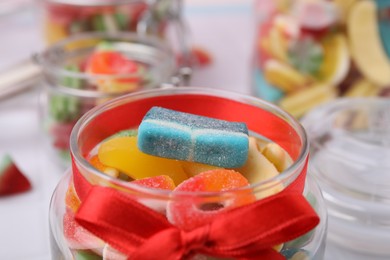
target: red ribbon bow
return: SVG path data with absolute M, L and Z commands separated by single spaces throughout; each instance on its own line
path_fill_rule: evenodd
M 287 189 L 277 194 L 254 203 L 230 210 L 223 211 L 208 224 L 187 232 L 182 230 L 168 222 L 166 217 L 139 203 L 132 198 L 114 189 L 110 188 L 90 185 L 78 171 L 74 164 L 73 171 L 75 188 L 83 202 L 75 217 L 79 224 L 118 250 L 136 260 L 159 259 L 182 259 L 197 253 L 220 257 L 231 257 L 243 259 L 268 259 L 272 260 L 285 259 L 282 255 L 273 250 L 273 246 L 296 238 L 306 233 L 315 227 L 319 222 L 319 218 L 304 197 L 294 189 Z M 301 182 L 303 174 L 296 180 Z

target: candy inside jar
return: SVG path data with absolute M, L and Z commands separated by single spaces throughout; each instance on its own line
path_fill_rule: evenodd
M 203 257 L 238 258 L 251 255 L 303 259 L 321 259 L 325 248 L 326 215 L 320 192 L 310 178 L 305 181 L 305 170 L 307 159 L 307 145 L 303 130 L 298 123 L 281 110 L 261 100 L 220 91 L 181 87 L 170 89 L 139 92 L 116 99 L 92 110 L 78 122 L 73 131 L 71 142 L 73 166 L 61 182 L 54 193 L 50 213 L 54 252 L 67 257 L 76 257 L 80 254 L 88 254 L 98 258 L 109 259 L 114 256 L 135 259 L 145 259 L 158 255 L 165 259 Z M 215 104 L 211 108 L 205 104 Z
M 258 96 L 276 103 L 296 117 L 300 117 L 316 106 L 340 97 L 388 96 L 390 83 L 390 67 L 388 27 L 388 6 L 380 1 L 363 0 L 351 1 L 331 0 L 333 1 L 319 0 L 310 1 L 304 0 L 291 1 L 277 0 L 258 0 L 256 4 L 257 27 L 255 52 L 253 68 L 253 92 Z
M 41 117 L 44 128 L 50 139 L 50 145 L 59 156 L 60 164 L 68 166 L 70 162 L 69 157 L 69 139 L 71 130 L 78 119 L 86 112 L 93 107 L 107 101 L 113 97 L 140 90 L 160 87 L 164 83 L 169 84 L 174 77 L 178 68 L 169 47 L 158 39 L 150 36 L 140 36 L 129 33 L 110 34 L 100 33 L 88 33 L 75 36 L 55 44 L 36 55 L 36 61 L 42 68 L 45 78 L 45 86 L 41 100 Z M 52 148 L 48 149 L 53 152 Z

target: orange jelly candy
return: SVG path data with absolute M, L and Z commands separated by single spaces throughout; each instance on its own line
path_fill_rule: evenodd
M 89 159 L 89 163 L 93 166 L 98 170 L 105 173 L 106 174 L 112 177 L 117 178 L 118 178 L 119 174 L 119 172 L 117 169 L 110 167 L 107 166 L 102 163 L 101 162 L 98 157 L 98 155 L 94 155 Z
M 98 157 L 101 163 L 107 166 L 112 167 L 126 174 L 135 180 L 162 175 L 166 175 L 172 178 L 175 184 L 177 185 L 187 179 L 187 176 L 182 167 L 179 161 L 148 155 L 140 151 L 137 147 L 137 136 L 126 136 L 124 137 L 117 137 L 108 139 L 102 143 L 98 150 Z
M 81 202 L 77 194 L 73 185 L 69 185 L 66 194 L 65 199 L 65 203 L 68 209 L 69 208 L 72 212 L 76 212 L 78 209 L 81 203 Z
M 132 183 L 147 187 L 159 189 L 171 190 L 175 189 L 176 186 L 173 181 L 169 176 L 165 175 L 160 175 L 162 176 L 158 176 L 147 178 L 141 179 L 133 181 Z

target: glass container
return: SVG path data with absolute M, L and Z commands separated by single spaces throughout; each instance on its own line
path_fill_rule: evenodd
M 52 255 L 53 259 L 70 259 L 88 255 L 94 259 L 126 259 L 124 251 L 137 254 L 137 248 L 144 246 L 137 243 L 144 240 L 132 239 L 133 235 L 142 236 L 149 242 L 156 242 L 145 252 L 153 252 L 154 257 L 167 254 L 166 248 L 185 246 L 188 254 L 180 259 L 214 259 L 210 255 L 218 256 L 207 250 L 219 241 L 209 242 L 205 241 L 213 232 L 206 228 L 178 231 L 184 244 L 172 242 L 178 237 L 158 238 L 167 232 L 158 232 L 154 235 L 132 229 L 152 225 L 154 220 L 165 223 L 174 205 L 189 205 L 194 211 L 199 210 L 201 215 L 216 214 L 214 220 L 223 221 L 223 217 L 217 215 L 227 213 L 224 207 L 231 205 L 234 198 L 244 198 L 249 195 L 255 198 L 247 207 L 236 207 L 229 213 L 250 209 L 255 206 L 262 210 L 267 201 L 272 200 L 277 205 L 284 205 L 279 213 L 267 211 L 270 215 L 263 221 L 259 219 L 263 214 L 255 214 L 250 218 L 249 212 L 222 227 L 220 235 L 234 240 L 235 236 L 242 233 L 241 228 L 247 224 L 248 232 L 261 232 L 257 235 L 249 234 L 249 241 L 234 242 L 233 247 L 242 244 L 232 255 L 222 255 L 229 258 L 239 257 L 239 252 L 261 248 L 266 242 L 255 243 L 253 239 L 262 237 L 276 230 L 284 230 L 285 242 L 280 244 L 278 239 L 268 245 L 279 245 L 274 247 L 288 259 L 323 259 L 324 254 L 327 225 L 326 211 L 320 190 L 311 177 L 305 175 L 309 148 L 304 130 L 296 120 L 274 105 L 253 97 L 220 90 L 188 87 L 176 87 L 138 92 L 119 97 L 91 110 L 82 117 L 73 129 L 70 141 L 73 164 L 59 183 L 53 195 L 50 208 L 50 220 Z M 276 143 L 285 149 L 294 161 L 290 166 L 277 175 L 239 189 L 217 192 L 198 191 L 186 192 L 176 192 L 139 186 L 134 183 L 111 177 L 93 167 L 87 158 L 102 141 L 121 130 L 137 128 L 146 112 L 153 106 L 159 106 L 184 112 L 231 121 L 245 122 L 251 135 L 260 137 Z M 294 205 L 289 211 L 290 203 L 283 204 L 283 196 L 292 196 L 292 204 L 298 201 L 305 202 L 308 206 L 320 218 L 319 223 L 311 232 L 297 222 L 292 221 L 289 227 L 295 226 L 303 234 L 293 238 L 292 230 L 283 226 L 288 226 L 287 221 L 282 221 L 284 216 L 297 211 Z M 260 227 L 252 229 L 252 224 L 268 225 L 266 232 Z M 114 194 L 109 203 L 103 203 L 110 195 Z M 99 212 L 87 208 L 91 206 L 100 208 Z M 95 192 L 100 190 L 102 197 L 98 198 Z M 118 243 L 113 242 L 111 235 L 116 236 Z M 236 225 L 236 233 L 228 229 Z M 81 217 L 89 211 L 93 215 Z M 298 213 L 296 217 L 303 218 L 303 213 Z M 174 225 L 167 224 L 173 229 L 178 228 Z M 197 219 L 188 216 L 187 220 Z M 264 256 L 261 251 L 257 257 Z M 226 214 L 226 218 L 233 216 Z M 107 220 L 102 214 L 108 216 Z
M 154 0 L 150 1 L 142 0 L 121 0 L 117 1 L 109 0 L 88 0 L 84 1 L 66 0 L 42 0 L 41 7 L 42 5 L 44 37 L 46 43 L 51 44 L 75 34 L 86 32 L 103 32 L 114 33 L 122 31 L 133 32 L 149 33 L 157 36 L 164 37 L 165 29 L 169 23 L 181 23 L 181 0 Z
M 346 97 L 389 96 L 390 91 L 390 68 L 389 5 L 387 1 L 362 0 L 258 0 L 255 1 L 256 31 L 253 61 L 253 94 L 276 103 L 291 114 L 299 118 L 316 106 L 327 102 L 341 96 Z
M 168 46 L 157 38 L 150 36 L 141 36 L 130 33 L 107 34 L 103 33 L 87 33 L 70 37 L 51 46 L 35 56 L 36 61 L 42 69 L 44 77 L 44 86 L 41 97 L 41 119 L 44 130 L 48 137 L 48 149 L 60 165 L 69 166 L 69 139 L 72 128 L 79 118 L 89 109 L 114 97 L 144 89 L 158 88 L 166 84 L 172 84 L 181 80 L 177 75 L 178 67 Z
M 383 98 L 361 98 L 353 99 L 344 98 L 318 107 L 309 113 L 302 119 L 302 123 L 307 131 L 311 146 L 311 159 L 308 172 L 317 180 L 322 191 L 328 208 L 329 219 L 328 240 L 337 247 L 345 259 L 388 259 L 390 255 L 388 244 L 390 240 L 390 162 L 390 100 Z

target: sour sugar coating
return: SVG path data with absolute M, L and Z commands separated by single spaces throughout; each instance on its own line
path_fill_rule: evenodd
M 87 230 L 80 226 L 75 219 L 75 215 L 71 210 L 66 210 L 65 214 L 63 218 L 63 230 L 65 238 L 69 248 L 73 250 L 90 250 L 101 255 L 105 243 L 100 239 Z
M 193 177 L 188 179 L 180 184 L 176 188 L 172 193 L 173 199 L 168 203 L 167 210 L 167 217 L 170 222 L 179 227 L 185 230 L 191 230 L 208 223 L 212 221 L 215 216 L 223 211 L 251 203 L 255 201 L 255 197 L 250 191 L 244 190 L 233 190 L 242 188 L 248 186 L 250 182 L 237 171 L 224 169 L 216 169 L 203 172 Z M 202 199 L 191 197 L 175 200 L 175 194 L 182 192 L 214 192 L 229 191 L 230 189 L 232 192 L 227 199 L 227 197 L 222 198 L 215 196 Z
M 221 167 L 230 168 L 239 167 L 243 165 L 247 159 L 248 151 L 248 130 L 246 124 L 237 122 L 231 122 L 172 110 L 159 107 L 153 107 L 148 112 L 143 119 L 138 130 L 138 148 L 143 152 L 148 154 L 166 158 L 189 161 L 198 162 Z
M 162 175 L 158 176 L 140 179 L 132 181 L 132 183 L 147 187 L 158 189 L 172 190 L 176 187 L 174 182 L 171 177 L 170 177 L 166 175 Z

